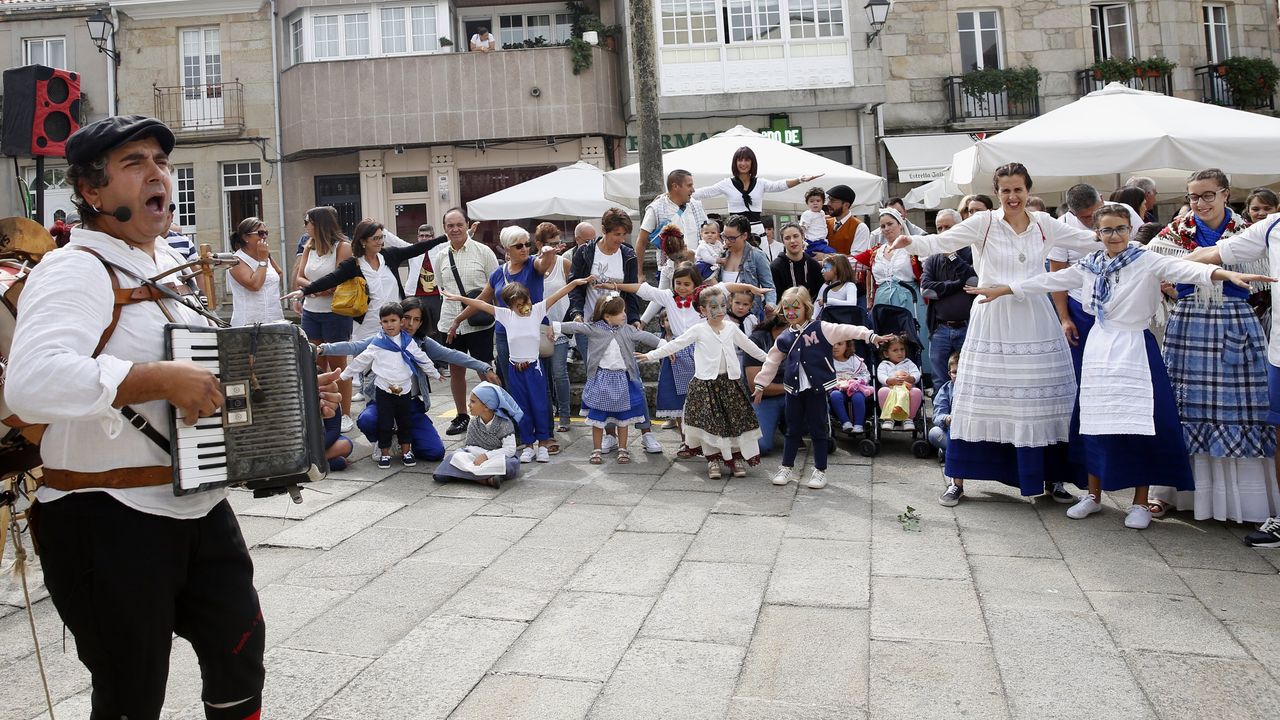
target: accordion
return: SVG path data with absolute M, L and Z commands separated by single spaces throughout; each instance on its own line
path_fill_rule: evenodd
M 188 426 L 175 409 L 171 409 L 170 432 L 173 460 L 173 491 L 178 496 L 230 485 L 244 485 L 258 497 L 288 492 L 300 503 L 296 484 L 320 480 L 327 474 L 323 421 L 319 404 L 315 353 L 299 328 L 287 323 L 228 328 L 167 324 L 165 331 L 166 359 L 190 361 L 216 374 L 221 384 L 224 403 L 219 412 Z

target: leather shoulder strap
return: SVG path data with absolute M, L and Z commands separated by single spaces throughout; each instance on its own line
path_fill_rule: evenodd
M 114 298 L 111 322 L 104 331 L 92 355 L 95 359 L 103 350 L 117 327 L 120 317 L 122 305 L 127 303 L 121 301 L 121 288 L 118 276 L 113 266 L 96 251 L 84 246 L 76 245 L 72 248 L 88 253 L 97 259 L 102 263 L 108 274 L 112 287 Z M 131 291 L 125 290 L 126 293 Z

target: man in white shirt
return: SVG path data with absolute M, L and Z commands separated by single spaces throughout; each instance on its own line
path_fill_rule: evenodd
M 709 220 L 700 201 L 692 198 L 694 187 L 693 175 L 686 170 L 676 169 L 668 173 L 666 180 L 667 192 L 657 197 L 646 209 L 640 225 L 640 231 L 634 242 L 639 277 L 643 279 L 647 277 L 644 270 L 646 251 L 649 243 L 656 240 L 656 235 L 666 224 L 674 224 L 681 228 L 687 243 L 693 238 L 700 238 L 702 225 Z M 661 267 L 666 260 L 660 249 L 657 254 L 657 267 Z M 696 245 L 689 247 L 690 251 L 696 251 Z
M 174 134 L 158 119 L 130 116 L 106 118 L 81 129 L 66 143 L 67 179 L 85 225 L 74 230 L 68 247 L 47 254 L 31 274 L 21 299 L 4 396 L 12 411 L 28 422 L 48 424 L 40 448 L 45 473 L 30 519 L 47 586 L 60 616 L 75 637 L 78 655 L 93 676 L 92 717 L 156 718 L 163 708 L 172 634 L 188 638 L 200 662 L 206 717 L 236 719 L 258 718 L 261 700 L 265 630 L 246 545 L 223 489 L 178 496 L 172 491 L 172 459 L 167 449 L 171 404 L 188 424 L 214 413 L 223 402 L 216 376 L 191 362 L 163 360 L 165 323 L 205 324 L 191 307 L 139 291 L 127 300 L 117 300 L 112 277 L 125 289 L 139 286 L 130 274 L 151 278 L 184 262 L 163 240 L 173 191 L 168 154 L 174 147 Z
M 467 236 L 468 220 L 462 208 L 452 208 L 445 213 L 442 220 L 448 241 L 433 249 L 429 254 L 438 287 L 454 294 L 465 295 L 472 291 L 481 291 L 488 283 L 490 275 L 499 267 L 496 256 L 490 248 Z M 444 301 L 441 307 L 438 330 L 446 335 L 446 347 L 465 353 L 480 361 L 491 365 L 494 355 L 494 328 L 492 319 L 486 324 L 479 326 L 469 320 L 459 323 L 458 318 L 463 309 L 461 302 Z M 457 414 L 446 431 L 447 436 L 465 433 L 469 420 L 467 412 L 467 392 L 465 368 L 451 365 L 449 374 L 451 389 Z

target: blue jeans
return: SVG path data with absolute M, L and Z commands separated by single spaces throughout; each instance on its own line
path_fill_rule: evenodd
M 934 379 L 934 387 L 939 387 L 948 379 L 948 360 L 951 354 L 957 352 L 962 348 L 967 332 L 967 327 L 955 328 L 939 324 L 931 337 L 929 351 L 930 361 Z
M 861 392 L 856 392 L 852 395 L 847 395 L 841 390 L 837 389 L 829 393 L 831 407 L 841 424 L 850 423 L 857 425 L 863 425 L 865 421 L 866 409 L 866 398 Z M 849 412 L 852 408 L 852 418 Z
M 553 416 L 558 415 L 561 425 L 568 425 L 571 417 L 570 398 L 571 393 L 567 365 L 567 359 L 570 346 L 570 339 L 567 335 L 556 340 L 554 355 L 550 358 L 544 359 L 544 365 L 549 371 L 547 376 Z
M 774 447 L 777 430 L 784 412 L 785 395 L 763 397 L 759 405 L 754 406 L 755 413 L 759 422 L 761 430 L 761 437 L 759 443 L 759 447 L 762 454 L 769 454 Z
M 937 426 L 932 426 L 928 429 L 927 438 L 931 446 L 939 449 L 945 453 L 946 451 L 949 439 L 949 430 L 941 428 Z

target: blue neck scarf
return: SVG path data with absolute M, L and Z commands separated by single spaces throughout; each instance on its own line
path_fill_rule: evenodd
M 394 339 L 381 332 L 372 340 L 372 345 L 390 351 L 399 353 L 406 364 L 414 371 L 418 371 L 418 365 L 412 354 L 408 349 L 413 342 L 413 338 L 406 332 L 402 332 Z
M 1111 299 L 1113 274 L 1139 259 L 1145 251 L 1141 248 L 1130 246 L 1114 257 L 1108 257 L 1105 250 L 1096 251 L 1080 261 L 1081 267 L 1096 275 L 1092 305 L 1093 313 L 1100 324 L 1104 320 L 1104 305 Z
M 1202 247 L 1211 247 L 1216 245 L 1225 231 L 1227 226 L 1231 219 L 1231 212 L 1227 211 L 1221 224 L 1217 229 L 1211 228 L 1198 217 L 1193 214 L 1194 221 L 1196 226 L 1196 234 L 1195 236 L 1196 244 Z

